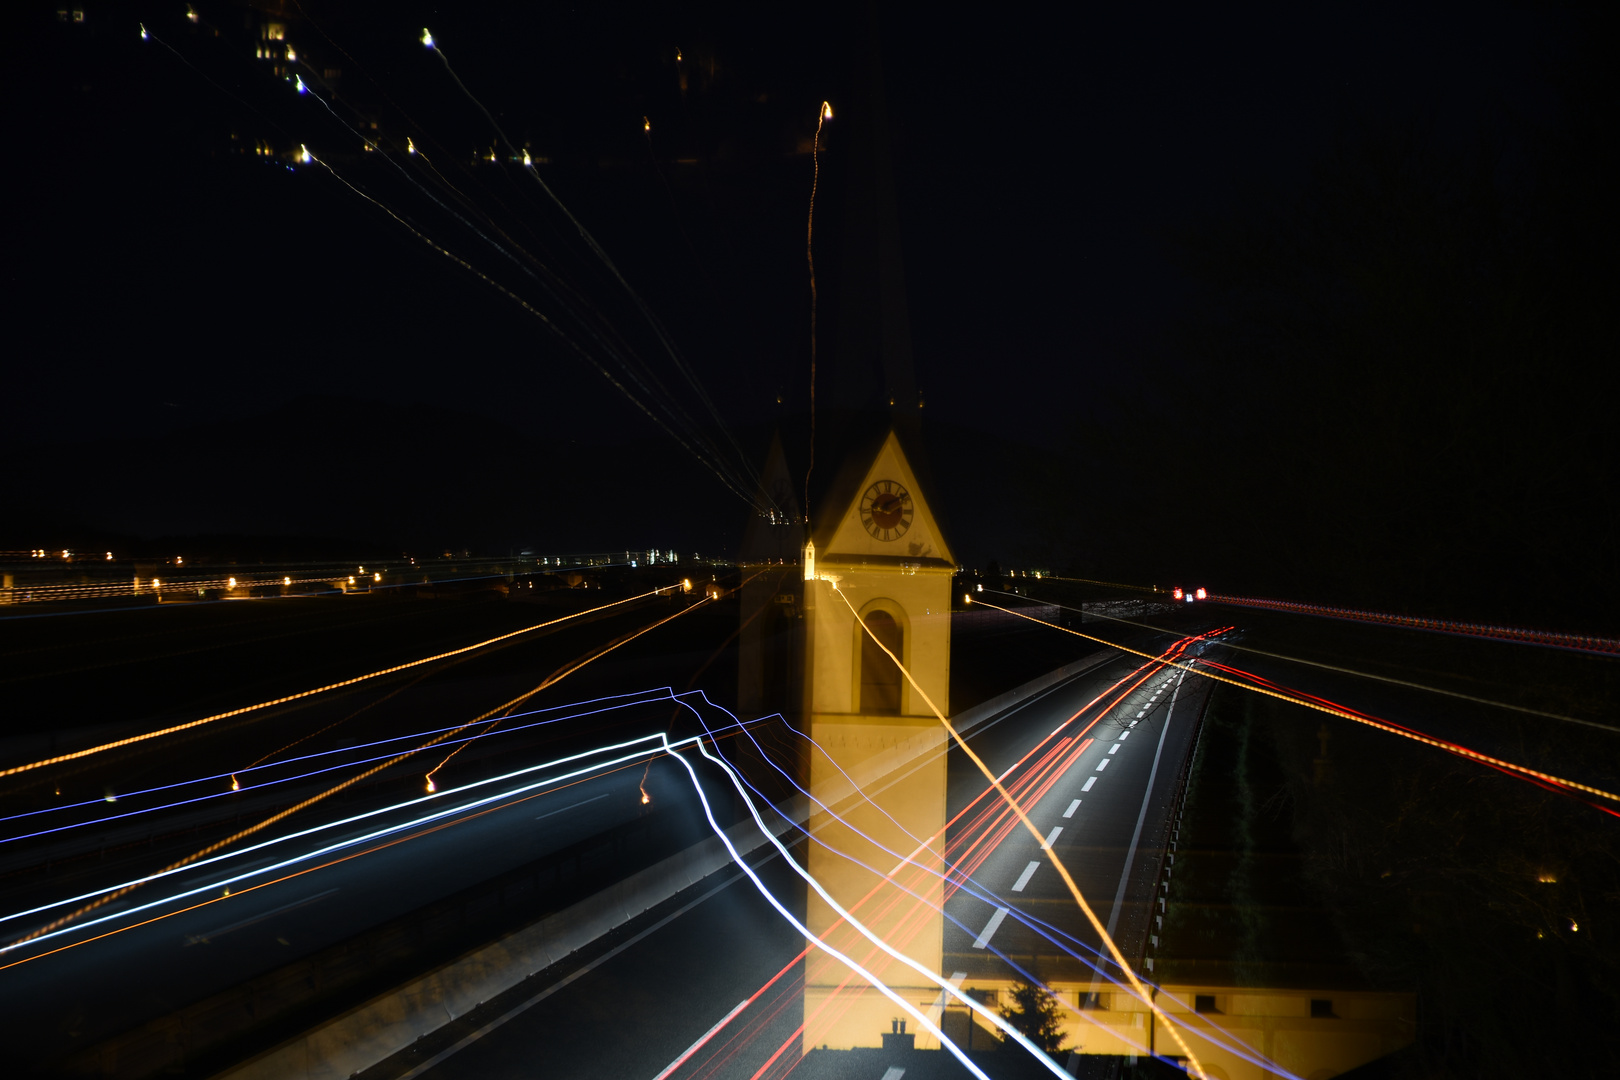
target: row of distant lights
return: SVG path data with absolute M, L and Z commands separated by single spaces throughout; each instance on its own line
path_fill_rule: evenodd
M 227 579 L 227 587 L 234 590 L 238 585 L 237 579 L 233 576 Z M 161 581 L 157 578 L 153 578 L 150 585 L 154 588 L 161 588 Z M 380 582 L 382 576 L 380 572 L 373 572 L 372 577 L 373 582 Z M 283 585 L 289 587 L 292 583 L 292 578 L 284 575 Z M 355 575 L 348 575 L 348 583 L 352 585 L 356 584 L 357 579 Z M 359 567 L 359 575 L 364 576 L 364 567 Z

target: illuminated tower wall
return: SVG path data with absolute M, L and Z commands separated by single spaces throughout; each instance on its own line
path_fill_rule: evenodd
M 808 868 L 831 896 L 890 944 L 936 973 L 942 964 L 942 883 L 937 875 L 898 865 L 905 855 L 936 872 L 942 864 L 946 807 L 946 735 L 927 704 L 859 627 L 854 611 L 897 653 L 930 698 L 948 714 L 951 587 L 955 566 L 898 438 L 891 429 L 877 450 L 852 460 L 821 505 L 825 508 L 813 534 L 816 580 L 804 582 L 805 707 L 811 736 L 809 775 L 812 792 L 836 809 L 844 822 L 823 811 L 811 815 Z M 817 951 L 807 957 L 804 1048 L 877 1046 L 899 1009 L 848 969 Z M 839 918 L 834 908 L 811 891 L 807 908 L 809 927 L 926 1012 L 940 992 L 907 967 L 883 955 Z M 868 800 L 851 794 L 851 778 L 863 787 Z M 904 757 L 910 764 L 890 773 L 887 766 Z M 919 1031 L 918 1047 L 938 1045 Z M 889 773 L 871 784 L 873 773 Z

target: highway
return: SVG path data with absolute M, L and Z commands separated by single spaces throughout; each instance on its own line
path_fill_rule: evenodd
M 729 883 L 706 883 L 623 929 L 622 951 L 551 971 L 369 1073 L 366 1077 L 493 1078 L 548 1074 L 678 1078 L 752 1076 L 780 1051 L 766 1076 L 781 1076 L 799 1061 L 804 941 L 749 881 L 734 874 Z M 1140 664 L 1120 656 L 987 719 L 972 732 L 969 742 L 994 771 L 1034 775 L 1042 744 L 1062 724 L 1072 747 L 1090 739 L 1084 750 L 1062 755 L 1062 766 L 1038 771 L 1046 793 L 1027 807 L 1038 822 L 1061 831 L 1056 848 L 1103 920 L 1112 922 L 1129 957 L 1140 950 L 1167 807 L 1207 689 L 1154 666 L 1122 682 Z M 993 842 L 972 876 L 992 901 L 959 891 L 947 902 L 947 914 L 966 929 L 946 924 L 947 974 L 1005 978 L 1011 970 L 996 949 L 1025 965 L 1033 955 L 1043 978 L 1076 978 L 1083 965 L 1065 958 L 1017 919 L 1031 916 L 1087 946 L 1096 942 L 1051 867 L 1036 866 L 1034 839 L 1018 831 L 988 830 Z M 985 790 L 985 780 L 955 751 L 950 761 L 950 813 L 957 814 Z M 760 868 L 761 881 L 802 919 L 805 886 L 774 858 Z M 676 1069 L 664 1071 L 722 1021 L 728 1021 Z M 1075 715 L 1100 695 L 1107 714 Z
M 674 761 L 634 749 L 604 774 L 590 760 L 522 776 L 521 769 L 615 740 L 668 729 L 676 737 L 698 731 L 694 715 L 674 724 L 667 692 L 649 691 L 578 720 L 488 737 L 467 747 L 429 799 L 415 761 L 275 827 L 220 851 L 221 859 L 133 889 L 57 928 L 54 920 L 340 779 L 388 750 L 327 737 L 318 766 L 336 771 L 274 788 L 215 794 L 200 802 L 23 842 L 0 852 L 0 871 L 11 868 L 5 941 L 43 934 L 0 955 L 10 1025 L 27 1032 L 27 1068 L 56 1071 L 92 1049 L 205 1076 L 573 902 L 711 834 L 688 773 Z M 381 1075 L 518 1075 L 539 1047 L 562 1075 L 599 1073 L 593 1062 L 624 1057 L 605 1074 L 655 1076 L 747 998 L 752 1003 L 670 1076 L 751 1075 L 770 1059 L 777 1074 L 795 1063 L 802 1040 L 803 939 L 751 882 L 733 873 L 709 879 L 370 1072 Z M 977 752 L 1018 791 L 1042 790 L 1025 808 L 1055 835 L 1058 852 L 1132 959 L 1140 952 L 1165 808 L 1203 698 L 1177 676 L 1120 654 L 977 724 L 969 737 Z M 1033 839 L 1006 824 L 968 760 L 950 752 L 949 812 L 962 818 L 950 835 L 974 881 L 947 904 L 946 973 L 988 979 L 1010 971 L 1004 956 L 1045 978 L 1077 978 L 1082 966 L 1026 924 L 1044 920 L 1047 935 L 1083 953 L 1096 939 L 1048 866 L 1036 865 Z M 390 722 L 366 714 L 373 731 L 406 719 L 464 713 L 467 695 L 496 700 L 533 676 L 485 673 L 395 699 L 382 690 Z M 174 781 L 180 763 L 151 755 L 110 759 L 120 796 L 67 813 L 67 820 L 144 811 L 171 795 L 137 795 L 136 781 Z M 689 753 L 722 828 L 736 820 L 742 805 L 720 770 Z M 760 866 L 761 881 L 790 913 L 803 917 L 804 885 L 778 857 Z M 243 761 L 224 729 L 187 760 Z M 334 702 L 301 718 L 301 731 L 352 713 L 354 703 Z M 666 655 L 663 667 L 695 669 L 704 653 Z M 598 672 L 582 689 L 623 682 L 622 668 Z M 732 723 L 723 709 L 701 706 L 710 727 Z M 542 714 L 512 719 L 512 727 L 553 718 Z M 613 1034 L 628 1021 L 636 1038 Z

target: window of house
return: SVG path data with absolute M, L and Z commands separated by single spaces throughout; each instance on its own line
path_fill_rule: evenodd
M 1332 999 L 1310 999 L 1310 1014 L 1312 1018 L 1335 1018 L 1336 1014 L 1334 1013 Z
M 1212 994 L 1199 994 L 1195 996 L 1195 1013 L 1219 1013 L 1220 1011 L 1217 1007 L 1216 996 Z

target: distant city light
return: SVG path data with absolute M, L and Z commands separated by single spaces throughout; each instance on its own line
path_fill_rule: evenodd
M 286 51 L 286 59 L 291 62 L 296 62 L 297 58 L 294 49 L 289 46 Z
M 417 150 L 412 139 L 408 136 L 407 141 L 407 152 L 413 155 L 417 153 Z
M 532 160 L 529 152 L 526 148 L 523 152 L 523 164 L 527 167 L 532 167 Z
M 295 85 L 296 91 L 300 94 L 304 94 L 308 92 L 307 87 L 303 83 L 300 76 L 295 76 Z
M 435 42 L 430 32 L 424 27 L 421 39 L 421 43 L 426 47 L 430 49 L 435 48 Z
M 1196 590 L 1196 598 L 1200 600 L 1207 599 L 1207 590 L 1203 587 L 1201 587 Z
M 314 159 L 304 144 L 300 144 L 300 155 L 298 160 L 302 163 L 309 163 Z M 300 92 L 303 92 L 301 87 Z
M 1183 590 L 1179 587 L 1175 587 L 1172 591 L 1172 598 L 1178 601 L 1182 600 L 1184 595 Z
M 140 24 L 140 36 L 142 40 L 147 40 L 149 36 L 148 32 L 144 26 L 144 24 Z
M 229 577 L 228 580 L 228 587 L 231 589 L 235 589 L 237 586 L 237 579 L 234 577 Z
M 822 120 L 829 120 L 832 118 L 833 114 L 830 103 L 824 101 L 822 108 Z
M 285 576 L 283 584 L 286 586 L 290 586 L 292 583 L 290 576 Z
M 380 572 L 374 572 L 373 577 L 374 582 L 380 582 L 381 578 Z

